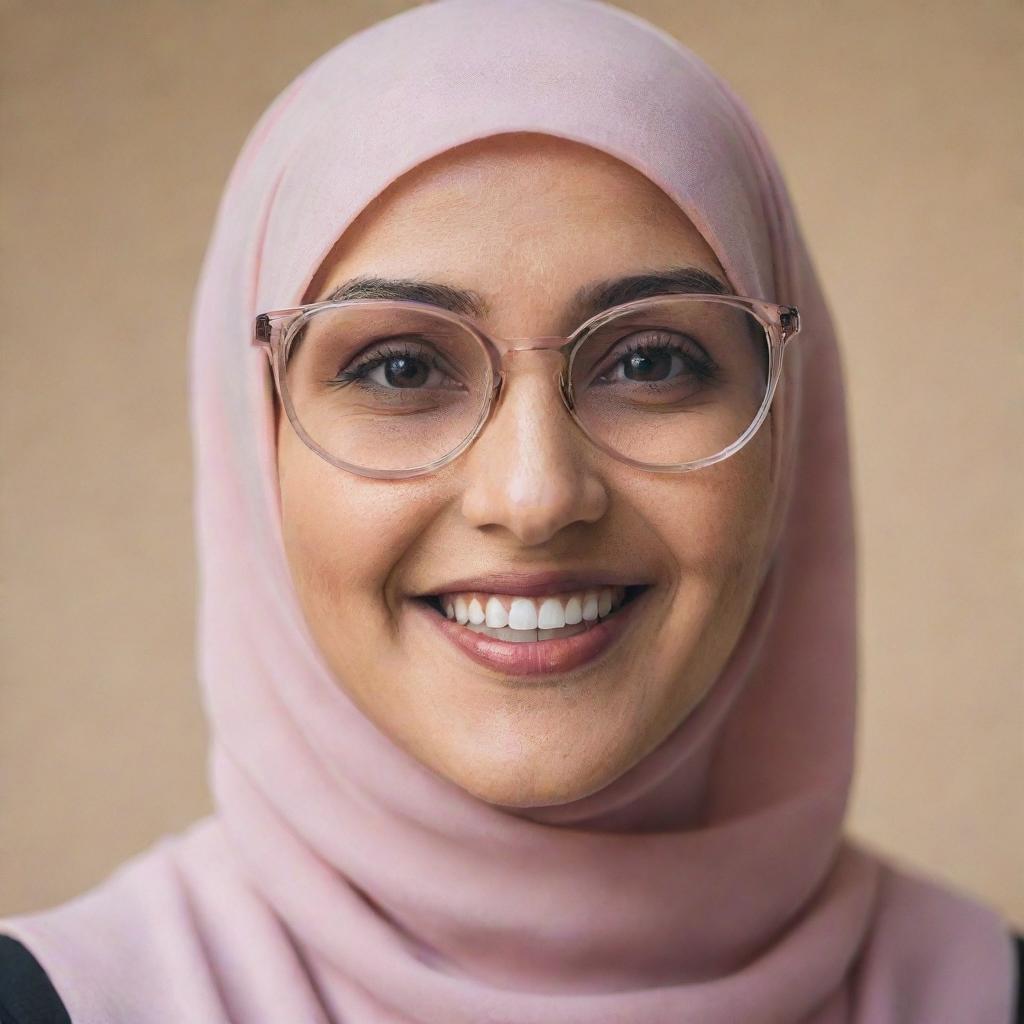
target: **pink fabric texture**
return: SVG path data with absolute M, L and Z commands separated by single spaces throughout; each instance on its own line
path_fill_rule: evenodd
M 212 736 L 210 771 L 216 812 L 128 860 L 96 887 L 57 907 L 0 921 L 39 958 L 77 1024 L 340 1024 L 681 1024 L 789 1023 L 1008 1024 L 1014 986 L 1008 921 L 977 899 L 893 863 L 842 833 L 853 767 L 857 672 L 855 543 L 842 366 L 830 316 L 775 158 L 745 106 L 709 68 L 673 38 L 631 14 L 596 0 L 444 0 L 405 11 L 346 39 L 309 66 L 273 102 L 250 134 L 227 184 L 201 275 L 191 322 L 191 391 L 200 565 L 199 670 Z M 267 364 L 248 339 L 257 312 L 299 304 L 316 269 L 349 223 L 388 184 L 429 157 L 476 138 L 514 131 L 548 132 L 604 150 L 647 175 L 684 209 L 715 251 L 737 293 L 798 305 L 805 327 L 789 352 L 771 422 L 777 434 L 772 542 L 755 608 L 726 668 L 699 706 L 655 751 L 601 791 L 569 804 L 513 811 L 482 802 L 413 760 L 361 714 L 324 663 L 301 614 L 282 548 Z

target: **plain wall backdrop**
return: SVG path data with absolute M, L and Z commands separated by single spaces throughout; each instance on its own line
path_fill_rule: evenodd
M 61 903 L 101 880 L 124 859 L 208 812 L 205 729 L 194 666 L 194 579 L 185 336 L 192 297 L 220 193 L 242 142 L 267 104 L 306 65 L 349 34 L 411 5 L 400 2 L 2 1 L 0 180 L 3 230 L 0 407 L 2 607 L 0 721 L 0 914 Z M 712 65 L 743 96 L 775 146 L 837 322 L 848 381 L 859 539 L 862 679 L 856 773 L 848 829 L 894 858 L 991 902 L 1024 927 L 1024 476 L 1021 465 L 1024 190 L 1022 71 L 1024 8 L 1017 0 L 963 2 L 628 0 L 622 6 L 664 27 Z

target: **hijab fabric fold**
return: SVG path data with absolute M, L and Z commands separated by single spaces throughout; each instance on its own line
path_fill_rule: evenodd
M 128 860 L 96 887 L 61 906 L 0 921 L 0 929 L 23 941 L 48 972 L 76 1024 L 683 1024 L 1008 1024 L 1014 985 L 1008 924 L 993 907 L 896 864 L 842 833 L 853 767 L 857 672 L 855 544 L 842 366 L 831 319 L 775 157 L 742 101 L 701 61 L 667 33 L 601 0 L 442 0 L 405 11 L 351 36 L 311 64 L 272 102 L 247 139 L 225 187 L 190 321 L 190 388 L 196 474 L 195 513 L 200 564 L 199 671 L 211 733 L 210 772 L 215 812 Z M 436 154 L 487 135 L 543 132 L 592 146 L 640 170 L 684 210 L 712 247 L 736 292 L 799 306 L 804 331 L 790 349 L 770 421 L 776 436 L 772 542 L 754 609 L 725 669 L 697 708 L 660 746 L 606 788 L 568 804 L 522 810 L 491 806 L 418 764 L 362 715 L 325 663 L 306 626 L 284 558 L 276 481 L 272 399 L 265 356 L 248 342 L 256 313 L 301 304 L 315 271 L 359 212 L 397 178 Z

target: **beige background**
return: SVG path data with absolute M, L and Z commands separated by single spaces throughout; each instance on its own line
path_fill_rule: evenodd
M 2 274 L 2 720 L 0 724 L 0 914 L 38 908 L 75 896 L 130 855 L 208 811 L 204 728 L 193 668 L 194 585 L 184 343 L 191 298 L 221 188 L 242 141 L 265 106 L 301 68 L 347 34 L 407 5 L 399 2 L 1 2 L 3 31 L 0 163 L 4 240 Z M 1024 927 L 1024 719 L 1022 429 L 1022 12 L 1016 0 L 929 3 L 837 0 L 654 2 L 621 3 L 675 33 L 738 88 L 775 144 L 838 320 L 849 380 L 862 563 L 863 685 L 851 831 L 920 869 L 986 899 Z

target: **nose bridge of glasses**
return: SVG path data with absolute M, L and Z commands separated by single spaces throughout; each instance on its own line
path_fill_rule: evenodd
M 495 382 L 496 391 L 504 393 L 512 378 L 519 374 L 524 380 L 533 379 L 538 382 L 549 381 L 547 385 L 541 383 L 542 390 L 553 385 L 564 401 L 568 401 L 565 394 L 566 382 L 565 370 L 568 364 L 565 338 L 547 337 L 548 338 L 506 339 L 511 342 L 519 342 L 501 352 L 498 376 Z M 516 373 L 511 372 L 514 364 L 517 368 Z M 530 401 L 536 401 L 536 395 Z
M 530 351 L 557 351 L 562 349 L 568 344 L 569 338 L 561 336 L 524 336 L 520 337 L 503 338 L 507 345 L 504 351 L 509 355 Z
M 546 337 L 547 338 L 507 339 L 512 344 L 501 352 L 500 361 L 499 379 L 508 378 L 514 365 L 520 367 L 519 373 L 529 373 L 532 365 L 534 371 L 561 383 L 568 359 L 565 349 L 567 342 L 566 338 Z
M 519 337 L 502 339 L 508 344 L 500 352 L 502 368 L 507 372 L 513 363 L 523 363 L 525 354 L 530 353 L 529 358 L 538 362 L 545 358 L 553 365 L 558 364 L 561 368 L 567 361 L 567 350 L 569 339 L 557 336 L 543 336 L 541 337 Z M 546 353 L 544 357 L 533 353 Z

